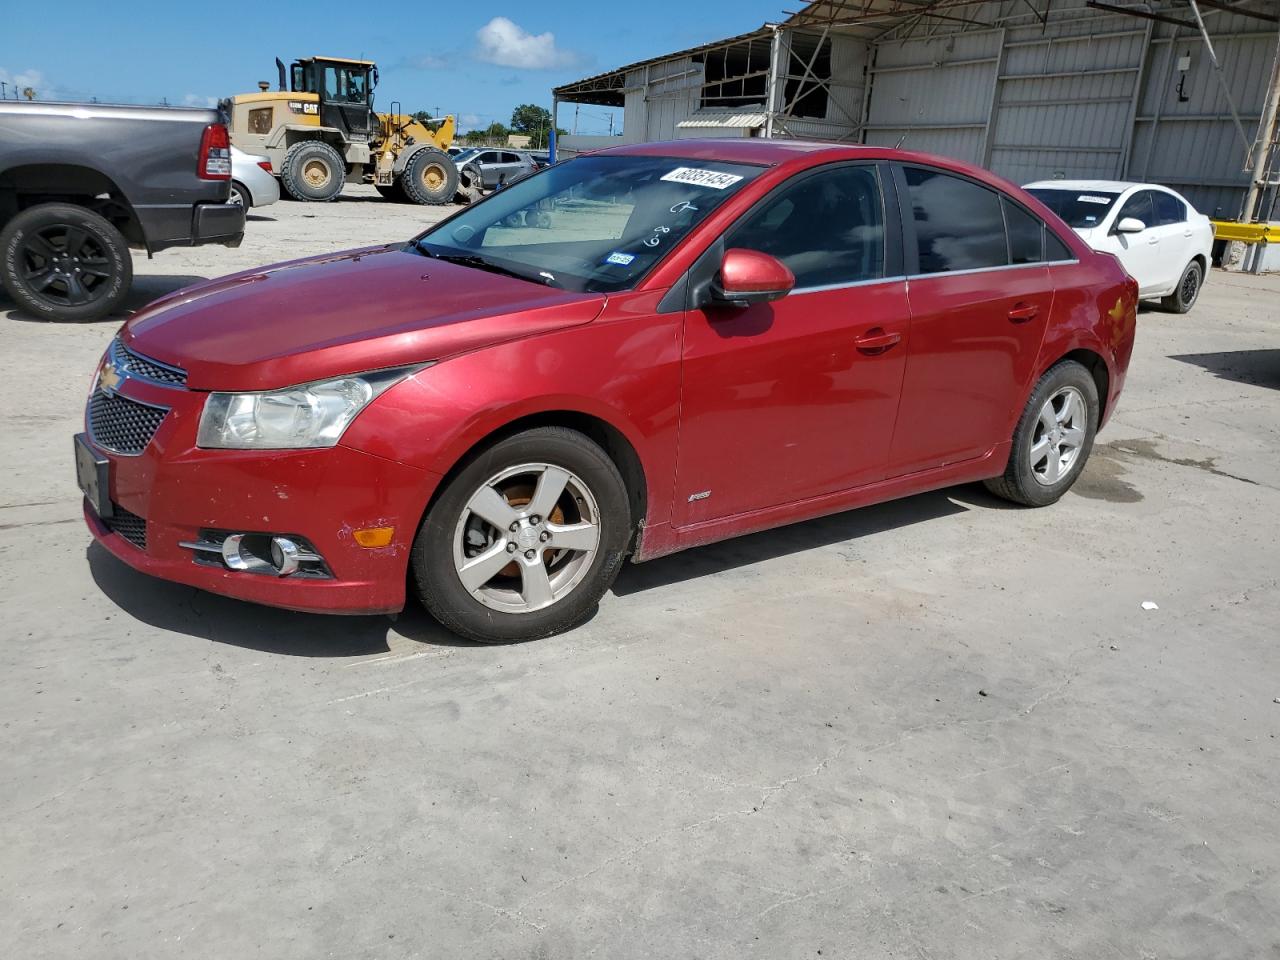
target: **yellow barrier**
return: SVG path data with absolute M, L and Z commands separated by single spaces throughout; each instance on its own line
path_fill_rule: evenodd
M 1210 220 L 1213 226 L 1215 239 L 1233 241 L 1242 241 L 1246 243 L 1280 243 L 1280 225 L 1264 223 L 1241 223 L 1232 221 Z

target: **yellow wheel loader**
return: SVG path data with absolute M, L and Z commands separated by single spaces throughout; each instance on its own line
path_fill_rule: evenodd
M 458 188 L 458 171 L 447 151 L 454 137 L 454 118 L 446 117 L 431 127 L 399 112 L 395 103 L 390 114 L 373 111 L 373 91 L 379 78 L 375 62 L 332 57 L 314 57 L 295 61 L 288 71 L 278 58 L 279 90 L 270 92 L 268 82 L 259 82 L 260 92 L 233 96 L 231 103 L 231 143 L 246 153 L 268 156 L 286 194 L 299 201 L 329 201 L 338 195 L 345 183 L 372 183 L 384 198 L 435 205 L 451 203 Z

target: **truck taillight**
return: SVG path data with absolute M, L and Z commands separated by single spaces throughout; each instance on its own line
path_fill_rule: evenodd
M 229 136 L 226 126 L 216 122 L 205 127 L 201 140 L 197 173 L 200 178 L 211 180 L 228 180 L 231 176 L 231 160 Z

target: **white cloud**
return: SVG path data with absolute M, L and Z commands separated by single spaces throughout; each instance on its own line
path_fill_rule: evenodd
M 498 15 L 478 30 L 476 36 L 478 42 L 477 59 L 502 66 L 524 69 L 550 69 L 572 65 L 579 60 L 575 53 L 557 48 L 554 33 L 531 34 L 509 19 Z
M 213 97 L 202 96 L 188 92 L 184 97 L 182 102 L 184 106 L 191 107 L 204 107 L 213 108 L 217 106 L 219 98 Z
M 50 84 L 39 70 L 26 70 L 12 73 L 7 69 L 0 67 L 0 81 L 6 84 L 5 92 L 7 97 L 13 99 L 15 89 L 20 98 L 24 89 L 29 87 L 34 91 L 36 98 L 45 100 L 55 99 L 57 88 Z

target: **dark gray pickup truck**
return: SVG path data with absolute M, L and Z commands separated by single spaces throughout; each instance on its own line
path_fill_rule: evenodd
M 0 281 L 19 307 L 45 319 L 75 321 L 98 319 L 118 307 L 133 280 L 130 247 L 146 250 L 149 255 L 169 247 L 214 243 L 238 247 L 244 233 L 244 207 L 228 203 L 231 179 L 230 141 L 220 110 L 118 106 L 90 104 L 0 101 Z

